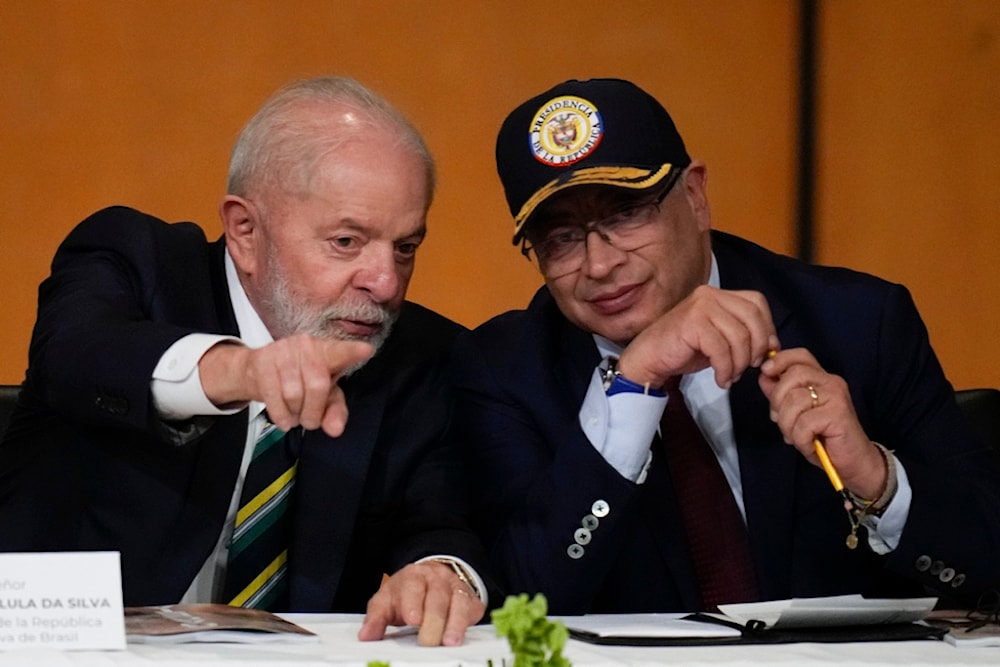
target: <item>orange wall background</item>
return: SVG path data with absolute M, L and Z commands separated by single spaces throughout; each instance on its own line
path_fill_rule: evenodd
M 107 204 L 128 204 L 170 220 L 196 220 L 213 236 L 220 232 L 215 208 L 223 192 L 229 149 L 241 126 L 272 91 L 292 79 L 328 73 L 352 75 L 381 93 L 407 113 L 424 133 L 438 160 L 440 185 L 409 296 L 471 327 L 501 311 L 523 306 L 541 283 L 536 271 L 509 243 L 511 222 L 492 164 L 494 135 L 506 113 L 528 97 L 564 79 L 615 76 L 634 80 L 659 98 L 675 117 L 693 155 L 708 162 L 715 225 L 782 252 L 794 252 L 797 25 L 796 3 L 783 0 L 668 0 L 572 4 L 557 8 L 524 0 L 420 3 L 411 1 L 247 0 L 136 2 L 129 0 L 38 0 L 22 3 L 0 1 L 0 272 L 4 318 L 0 333 L 0 384 L 22 380 L 37 291 L 57 244 L 82 217 Z M 999 234 L 993 221 L 1000 201 L 997 168 L 1000 5 L 989 0 L 950 3 L 846 0 L 822 4 L 817 260 L 870 271 L 910 285 L 947 371 L 957 386 L 1000 385 L 1000 354 L 990 346 L 1000 332 L 1000 300 L 989 279 Z
M 819 128 L 818 262 L 848 265 L 908 285 L 931 333 L 931 340 L 953 384 L 960 387 L 1000 385 L 1000 288 L 997 277 L 1000 260 L 1000 3 L 991 0 L 862 2 L 840 0 L 823 4 Z

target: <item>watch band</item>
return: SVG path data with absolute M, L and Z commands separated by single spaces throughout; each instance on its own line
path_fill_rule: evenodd
M 665 397 L 664 393 L 658 390 L 651 388 L 648 383 L 644 385 L 635 382 L 623 376 L 617 367 L 618 359 L 613 357 L 608 357 L 607 362 L 605 367 L 601 369 L 601 373 L 604 389 L 608 397 L 621 393 L 638 393 L 658 397 Z
M 445 557 L 435 557 L 427 559 L 431 562 L 437 562 L 449 567 L 455 574 L 470 590 L 478 599 L 485 600 L 483 593 L 480 590 L 474 579 L 460 563 L 453 559 Z

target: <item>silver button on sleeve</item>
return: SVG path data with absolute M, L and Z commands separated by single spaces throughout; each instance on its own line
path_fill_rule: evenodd
M 605 500 L 597 500 L 592 504 L 591 513 L 598 518 L 604 518 L 610 513 L 610 505 Z

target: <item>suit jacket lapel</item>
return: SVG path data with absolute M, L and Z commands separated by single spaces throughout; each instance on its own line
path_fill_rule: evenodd
M 701 596 L 697 581 L 697 576 L 686 540 L 676 538 L 684 533 L 683 521 L 676 492 L 674 488 L 661 436 L 656 435 L 652 444 L 653 458 L 641 495 L 640 505 L 646 529 L 653 538 L 681 597 L 682 609 L 698 609 L 701 604 Z
M 761 593 L 768 598 L 787 598 L 787 591 L 775 590 L 777 582 L 790 580 L 787 575 L 792 563 L 792 548 L 793 504 L 788 500 L 794 497 L 794 486 L 798 453 L 794 448 L 784 443 L 779 431 L 769 418 L 769 406 L 757 384 L 758 373 L 749 373 L 731 388 L 730 395 L 734 430 L 739 457 L 744 503 L 747 515 L 751 549 L 754 557 Z
M 593 370 L 600 361 L 600 355 L 592 336 L 577 327 L 564 318 L 559 317 L 560 326 L 554 330 L 558 332 L 555 338 L 555 343 L 557 350 L 553 358 L 563 357 L 571 361 L 564 366 L 566 370 L 565 379 L 566 385 L 564 395 L 570 400 L 584 396 L 591 381 Z M 576 400 L 577 410 L 579 405 Z
M 340 437 L 332 439 L 320 430 L 307 432 L 304 437 L 297 475 L 293 542 L 290 554 L 290 603 L 293 610 L 307 612 L 330 611 L 349 551 L 366 477 L 379 432 L 386 401 L 386 391 L 345 385 L 350 416 L 346 430 Z
M 247 410 L 231 416 L 213 418 L 206 432 L 195 441 L 182 445 L 195 457 L 183 511 L 176 524 L 178 532 L 176 538 L 164 541 L 165 546 L 160 556 L 161 567 L 176 572 L 181 589 L 189 585 L 212 551 L 222 530 L 226 515 L 231 502 L 247 436 Z M 213 243 L 210 251 L 211 263 L 209 268 L 211 297 L 214 301 L 214 321 L 199 322 L 205 330 L 230 335 L 238 335 L 238 329 L 229 296 L 224 267 L 224 242 L 220 240 Z M 198 544 L 200 549 L 191 549 L 190 544 Z
M 793 498 L 798 454 L 794 448 L 785 444 L 778 428 L 769 418 L 769 405 L 758 384 L 759 371 L 751 369 L 732 387 L 729 396 L 734 430 L 739 456 L 743 493 L 751 544 L 759 581 L 761 594 L 770 599 L 787 598 L 791 591 L 782 589 L 778 582 L 792 580 L 788 575 L 792 562 L 792 528 L 794 521 L 793 504 L 787 500 Z M 784 341 L 794 338 L 791 310 L 755 264 L 746 260 L 743 253 L 733 252 L 727 243 L 728 237 L 715 233 L 713 237 L 713 248 L 719 267 L 721 286 L 725 289 L 757 290 L 766 296 L 780 340 Z

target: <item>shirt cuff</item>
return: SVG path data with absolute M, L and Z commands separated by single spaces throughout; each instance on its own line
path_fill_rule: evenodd
M 198 370 L 198 363 L 206 351 L 220 342 L 243 343 L 236 337 L 197 333 L 184 336 L 169 347 L 160 359 L 153 371 L 151 382 L 151 392 L 155 408 L 164 419 L 182 421 L 197 415 L 226 415 L 236 413 L 246 405 L 228 409 L 220 409 L 207 398 L 202 387 Z
M 645 472 L 651 459 L 650 446 L 657 431 L 667 401 L 667 397 L 635 392 L 621 392 L 609 397 L 605 391 L 601 371 L 598 366 L 594 372 L 579 413 L 579 423 L 585 435 L 598 452 L 622 477 L 639 484 L 645 480 Z
M 487 589 L 484 582 L 478 573 L 465 561 L 459 557 L 441 554 L 421 558 L 415 562 L 420 563 L 430 561 L 442 562 L 456 569 L 457 576 L 470 587 L 480 600 L 488 607 L 489 598 Z
M 897 490 L 893 498 L 887 506 L 881 517 L 870 515 L 863 518 L 863 524 L 869 528 L 868 535 L 869 546 L 876 554 L 883 555 L 892 551 L 897 548 L 907 519 L 912 497 L 912 492 L 905 469 L 894 454 L 897 478 Z

